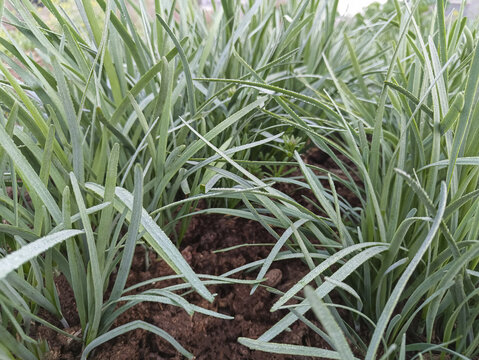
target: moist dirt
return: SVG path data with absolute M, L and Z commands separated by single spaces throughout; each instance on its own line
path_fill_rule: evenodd
M 269 312 L 278 296 L 259 286 L 251 296 L 251 285 L 233 284 L 208 286 L 210 292 L 216 295 L 213 303 L 208 302 L 193 292 L 184 297 L 191 303 L 235 318 L 232 320 L 224 320 L 196 313 L 192 317 L 179 307 L 151 302 L 140 303 L 122 314 L 114 323 L 113 328 L 135 320 L 142 320 L 157 326 L 167 332 L 198 359 L 229 359 L 233 360 L 248 359 L 294 359 L 290 356 L 272 354 L 250 350 L 237 342 L 238 337 L 257 338 L 287 314 L 286 310 Z M 251 262 L 266 258 L 274 243 L 274 238 L 257 222 L 229 216 L 212 214 L 202 214 L 193 216 L 180 248 L 183 256 L 197 274 L 219 275 Z M 184 358 L 166 341 L 144 330 L 136 330 L 113 339 L 98 347 L 88 359 L 146 359 L 151 360 Z M 174 274 L 168 265 L 140 244 L 136 250 L 127 286 L 154 278 Z M 289 260 L 274 263 L 266 275 L 266 284 L 284 292 L 290 288 L 308 272 L 307 266 L 300 260 Z M 43 326 L 35 326 L 32 332 L 34 336 L 47 342 L 50 349 L 47 359 L 80 359 L 81 347 L 78 343 Z M 328 344 L 302 322 L 298 321 L 291 326 L 291 331 L 284 332 L 273 340 L 276 342 L 328 348 Z M 56 282 L 64 316 L 70 326 L 66 331 L 81 337 L 80 329 L 73 292 L 64 276 L 58 276 Z M 305 161 L 344 176 L 325 154 L 314 148 L 305 155 Z M 312 194 L 305 190 L 282 184 L 280 189 L 314 210 Z M 354 206 L 359 205 L 359 200 L 341 185 L 335 190 Z M 138 293 L 152 287 L 157 288 L 178 284 L 179 280 L 168 280 L 140 288 L 131 293 Z M 241 272 L 233 276 L 243 279 L 255 279 L 256 270 L 249 273 Z M 60 322 L 41 310 L 40 316 L 60 327 Z M 215 252 L 218 250 L 245 244 L 258 246 L 243 246 L 224 252 Z

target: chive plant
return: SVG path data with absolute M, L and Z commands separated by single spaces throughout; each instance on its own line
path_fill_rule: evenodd
M 367 359 L 420 357 L 437 355 L 441 358 L 474 358 L 477 354 L 477 221 L 477 149 L 475 145 L 478 89 L 479 54 L 477 24 L 462 17 L 445 16 L 445 3 L 439 0 L 435 6 L 425 7 L 418 1 L 411 3 L 391 2 L 390 10 L 358 17 L 337 26 L 337 32 L 327 40 L 311 36 L 312 28 L 303 23 L 302 64 L 315 60 L 317 67 L 295 67 L 296 82 L 305 86 L 299 91 L 269 83 L 252 74 L 250 79 L 212 80 L 258 88 L 287 97 L 289 104 L 282 103 L 281 98 L 274 98 L 279 107 L 266 110 L 282 124 L 294 127 L 313 144 L 332 158 L 343 176 L 319 169 L 320 175 L 297 154 L 296 159 L 303 176 L 295 179 L 275 177 L 271 180 L 292 183 L 309 190 L 322 216 L 315 215 L 293 202 L 284 194 L 275 194 L 277 209 L 266 207 L 253 213 L 266 226 L 279 226 L 285 229 L 269 257 L 260 266 L 258 280 L 264 275 L 274 260 L 284 260 L 294 255 L 303 257 L 311 272 L 278 298 L 271 310 L 289 309 L 289 313 L 257 339 L 239 338 L 242 344 L 257 350 L 325 358 L 352 359 L 356 356 Z M 297 320 L 303 321 L 324 338 L 334 351 L 271 342 Z M 361 203 L 360 209 L 353 208 L 336 190 L 337 183 L 345 184 Z M 303 316 L 311 308 L 323 327 L 319 328 Z M 312 281 L 316 289 L 306 289 L 306 299 L 300 293 Z M 237 215 L 251 218 L 251 208 Z M 339 315 L 339 309 L 349 309 L 350 316 Z M 301 300 L 295 305 L 287 305 L 291 299 Z M 346 164 L 337 154 L 345 155 L 349 160 Z M 282 245 L 288 246 L 287 251 L 280 252 Z M 256 263 L 243 268 L 258 268 Z M 309 53 L 310 46 L 319 51 Z
M 47 346 L 31 337 L 31 321 L 38 322 L 78 341 L 83 345 L 82 358 L 86 358 L 97 346 L 125 332 L 141 328 L 164 338 L 186 357 L 193 356 L 159 327 L 138 320 L 112 329 L 115 318 L 141 301 L 153 301 L 179 306 L 189 313 L 198 312 L 226 319 L 233 318 L 188 303 L 180 294 L 193 289 L 210 302 L 214 298 L 204 285 L 234 281 L 195 274 L 162 228 L 179 244 L 188 220 L 176 227 L 176 218 L 181 218 L 202 198 L 223 197 L 251 190 L 243 187 L 216 189 L 211 181 L 215 174 L 212 169 L 219 155 L 190 131 L 190 127 L 201 133 L 205 140 L 227 148 L 245 133 L 246 144 L 234 150 L 245 152 L 264 143 L 245 131 L 268 97 L 253 96 L 242 100 L 242 106 L 228 107 L 218 94 L 211 107 L 206 103 L 208 90 L 193 83 L 193 73 L 210 76 L 228 71 L 227 58 L 221 68 L 213 70 L 216 45 L 224 48 L 224 55 L 231 51 L 231 43 L 223 43 L 225 39 L 206 36 L 209 26 L 197 6 L 187 2 L 155 2 L 155 16 L 150 16 L 145 4 L 99 1 L 94 7 L 89 0 L 75 2 L 81 17 L 72 20 L 59 4 L 48 0 L 43 2 L 50 15 L 48 25 L 28 0 L 15 0 L 1 6 L 6 36 L 0 40 L 2 48 L 0 70 L 2 74 L 0 126 L 1 252 L 1 352 L 8 358 L 34 359 L 47 350 Z M 137 243 L 143 243 L 163 260 L 186 282 L 185 286 L 130 294 L 136 287 L 125 287 Z M 73 290 L 81 329 L 81 333 L 73 335 L 68 332 L 69 324 L 63 316 L 55 279 L 60 273 L 64 276 Z M 61 320 L 61 329 L 37 316 L 40 307 Z M 16 39 L 23 35 L 35 54 L 25 52 Z M 248 28 L 237 24 L 236 34 L 243 34 Z M 218 30 L 221 25 L 221 14 L 213 22 Z M 181 17 L 175 20 L 175 6 Z M 249 19 L 255 14 L 251 8 Z

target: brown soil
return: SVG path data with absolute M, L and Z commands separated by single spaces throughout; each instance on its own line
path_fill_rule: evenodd
M 181 308 L 155 303 L 141 303 L 130 309 L 119 317 L 113 327 L 138 319 L 155 325 L 166 331 L 199 359 L 293 359 L 289 356 L 269 354 L 250 350 L 237 342 L 238 337 L 257 338 L 285 315 L 285 311 L 269 312 L 271 307 L 278 297 L 261 286 L 250 296 L 251 285 L 213 285 L 208 289 L 217 296 L 212 305 L 194 293 L 186 295 L 186 299 L 193 304 L 232 316 L 235 320 L 224 320 L 198 314 L 191 317 Z M 253 261 L 266 258 L 272 246 L 248 246 L 225 252 L 216 253 L 212 251 L 245 244 L 274 243 L 273 239 L 261 225 L 256 222 L 222 215 L 198 215 L 193 217 L 181 247 L 182 254 L 196 273 L 218 275 Z M 142 330 L 136 330 L 111 340 L 98 348 L 89 358 L 94 359 L 177 359 L 182 358 L 170 344 L 155 335 Z M 153 253 L 145 254 L 145 248 L 138 245 L 127 286 L 153 278 L 172 274 L 171 270 L 164 261 L 158 260 Z M 308 272 L 307 266 L 299 260 L 275 263 L 266 275 L 268 285 L 285 292 Z M 50 347 L 49 359 L 78 359 L 81 352 L 80 344 L 41 326 L 34 330 L 38 338 L 44 339 Z M 278 342 L 327 348 L 327 344 L 303 323 L 298 321 L 291 327 L 291 332 L 285 332 L 273 340 Z M 79 332 L 79 324 L 73 294 L 64 277 L 58 277 L 57 285 L 65 317 L 71 327 L 69 333 Z M 305 158 L 307 162 L 337 171 L 318 150 L 310 150 Z M 280 189 L 304 202 L 304 196 L 314 199 L 308 191 L 295 189 L 290 185 Z M 338 186 L 337 191 L 355 206 L 359 201 L 345 188 Z M 239 273 L 238 278 L 255 279 L 256 270 L 250 273 Z M 165 281 L 151 286 L 160 288 L 178 283 L 177 281 Z M 47 314 L 41 313 L 42 317 L 60 326 L 59 322 Z M 150 264 L 147 269 L 146 257 Z M 147 287 L 137 290 L 144 291 Z
M 159 327 L 166 331 L 199 359 L 290 359 L 291 357 L 252 351 L 236 342 L 238 337 L 257 338 L 286 314 L 282 311 L 270 313 L 270 309 L 277 297 L 260 286 L 253 295 L 249 295 L 251 289 L 250 285 L 215 285 L 208 288 L 217 295 L 212 305 L 195 294 L 187 294 L 186 299 L 192 303 L 225 314 L 234 316 L 234 320 L 224 320 L 197 314 L 191 317 L 183 310 L 177 307 L 153 303 L 142 303 L 129 310 L 118 319 L 114 327 L 136 320 L 143 320 Z M 226 216 L 210 215 L 194 216 L 184 241 L 182 254 L 197 273 L 219 275 L 250 262 L 266 258 L 271 247 L 256 246 L 252 247 L 242 247 L 228 252 L 212 253 L 217 249 L 243 244 L 273 242 L 269 234 L 256 222 Z M 100 347 L 90 358 L 97 359 L 182 359 L 171 345 L 162 339 L 143 330 L 137 330 L 114 339 Z M 152 253 L 147 254 L 151 265 L 146 270 L 145 249 L 138 245 L 127 286 L 152 278 L 172 274 L 167 264 Z M 307 268 L 301 261 L 290 261 L 275 264 L 267 274 L 267 284 L 284 292 L 306 274 Z M 77 359 L 81 350 L 78 343 L 43 327 L 39 327 L 37 335 L 47 341 L 51 349 L 48 359 Z M 274 340 L 280 342 L 312 346 L 328 346 L 301 321 L 292 325 L 291 332 L 286 332 Z M 79 329 L 72 292 L 64 278 L 60 277 L 57 281 L 65 317 L 71 326 L 70 334 Z M 155 284 L 159 288 L 174 284 L 175 280 Z M 246 275 L 242 274 L 241 278 L 254 279 L 257 272 Z M 59 326 L 58 322 L 42 313 L 42 315 Z
M 319 215 L 325 214 L 316 206 L 317 202 L 311 191 L 302 187 L 289 183 L 278 182 L 273 186 L 277 189 L 290 196 L 300 204 L 309 210 Z M 341 179 L 347 180 L 347 176 L 343 172 L 331 158 L 324 152 L 316 148 L 311 148 L 302 156 L 304 163 L 326 170 Z M 361 200 L 345 185 L 333 178 L 336 191 L 341 201 L 345 201 L 353 207 L 361 207 Z M 355 167 L 352 161 L 342 154 L 336 153 L 336 155 L 340 160 L 350 171 L 352 177 L 356 184 L 361 188 L 363 187 L 361 180 L 355 171 Z M 330 189 L 329 182 L 325 178 L 327 175 L 325 171 L 313 169 L 314 173 L 321 177 L 320 181 L 326 189 Z M 298 169 L 294 169 L 289 176 L 304 181 L 302 172 Z
M 287 356 L 277 356 L 249 350 L 236 342 L 239 336 L 257 338 L 284 315 L 278 312 L 270 314 L 269 310 L 277 297 L 260 287 L 252 296 L 249 295 L 251 288 L 247 285 L 223 285 L 209 287 L 211 292 L 218 294 L 213 304 L 209 304 L 194 294 L 186 296 L 190 302 L 229 315 L 234 316 L 234 320 L 223 320 L 197 314 L 191 317 L 183 310 L 176 307 L 149 303 L 140 304 L 129 313 L 119 319 L 118 324 L 137 319 L 143 319 L 156 325 L 167 331 L 199 359 L 287 359 Z M 248 243 L 263 243 L 271 240 L 266 232 L 255 222 L 223 216 L 208 215 L 194 217 L 184 241 L 183 255 L 197 273 L 204 273 L 219 275 L 252 261 L 265 258 L 270 249 L 265 247 L 245 247 L 222 253 L 212 253 L 217 249 Z M 172 347 L 160 338 L 137 331 L 135 335 L 128 335 L 116 343 L 103 346 L 94 359 L 131 359 L 134 354 L 143 359 L 180 359 Z M 277 265 L 268 275 L 270 285 L 284 291 L 288 289 L 307 272 L 307 268 L 300 262 L 290 262 Z M 163 261 L 155 261 L 151 254 L 152 266 L 144 272 L 144 256 L 137 257 L 129 281 L 133 283 L 171 272 Z M 320 339 L 310 332 L 304 324 L 296 323 L 291 331 L 278 340 L 290 343 L 309 345 L 314 344 L 319 345 Z M 131 356 L 118 357 L 127 350 Z M 253 279 L 256 274 L 241 277 Z M 132 349 L 132 342 L 137 345 Z
M 305 162 L 311 165 L 315 165 L 328 171 L 340 178 L 347 181 L 347 177 L 334 161 L 334 160 L 325 153 L 317 148 L 311 148 L 306 154 L 304 158 Z M 360 207 L 361 203 L 358 197 L 353 193 L 343 184 L 336 181 L 334 185 L 337 192 L 341 197 L 354 207 Z M 361 189 L 363 185 L 361 180 L 356 172 L 356 168 L 353 162 L 343 154 L 335 153 L 335 154 L 346 168 L 348 168 L 354 181 Z M 329 183 L 326 181 L 322 181 L 324 187 L 329 189 Z

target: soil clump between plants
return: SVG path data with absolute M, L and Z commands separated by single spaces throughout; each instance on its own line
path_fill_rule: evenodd
M 195 293 L 186 295 L 186 299 L 193 304 L 234 317 L 234 320 L 224 320 L 196 313 L 190 317 L 182 308 L 151 302 L 143 302 L 128 310 L 117 319 L 113 328 L 135 320 L 142 320 L 155 325 L 167 332 L 198 359 L 229 359 L 233 360 L 248 359 L 294 359 L 290 356 L 253 351 L 236 342 L 238 337 L 257 338 L 283 317 L 288 311 L 269 312 L 271 307 L 279 297 L 259 286 L 254 294 L 250 295 L 251 285 L 227 284 L 208 286 L 211 293 L 217 294 L 212 305 Z M 193 217 L 180 249 L 183 256 L 197 274 L 219 275 L 243 265 L 267 257 L 275 240 L 258 222 L 223 215 L 201 214 Z M 154 334 L 141 330 L 134 330 L 102 344 L 88 359 L 113 359 L 117 360 L 136 359 L 158 360 L 183 358 L 169 343 Z M 127 287 L 153 278 L 174 274 L 170 267 L 152 252 L 147 253 L 144 246 L 138 245 L 128 279 Z M 300 260 L 274 262 L 266 276 L 266 284 L 284 292 L 290 288 L 308 272 L 307 266 Z M 43 326 L 37 326 L 33 329 L 34 337 L 46 339 L 51 350 L 47 359 L 80 359 L 81 347 L 78 343 Z M 301 321 L 296 321 L 289 332 L 282 332 L 273 342 L 328 348 L 327 343 Z M 64 277 L 60 276 L 56 281 L 64 315 L 71 327 L 67 331 L 72 334 L 79 331 L 79 322 L 72 290 Z M 331 171 L 332 164 L 328 164 L 329 159 L 315 149 L 308 152 L 305 159 L 308 163 L 318 165 Z M 303 189 L 286 188 L 289 195 L 295 198 L 314 197 Z M 179 283 L 178 279 L 161 282 L 135 290 L 140 292 L 153 287 L 160 288 Z M 246 246 L 225 252 L 213 251 L 238 245 L 271 243 L 271 246 Z M 232 277 L 255 279 L 258 270 L 248 273 L 240 273 Z M 51 316 L 42 310 L 39 315 L 60 327 L 60 323 Z M 354 196 L 340 187 L 337 191 L 351 202 L 355 201 Z

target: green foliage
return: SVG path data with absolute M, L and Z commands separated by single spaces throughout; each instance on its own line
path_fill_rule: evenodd
M 479 355 L 478 287 L 479 181 L 478 138 L 479 53 L 477 24 L 444 12 L 444 1 L 406 3 L 395 1 L 373 6 L 351 19 L 337 18 L 337 0 L 292 0 L 277 6 L 273 0 L 241 2 L 226 1 L 211 14 L 204 14 L 193 1 L 124 2 L 111 0 L 64 2 L 43 0 L 49 21 L 42 19 L 28 0 L 12 0 L 3 8 L 4 32 L 11 35 L 1 39 L 0 123 L 0 357 L 34 359 L 47 350 L 45 344 L 30 337 L 29 326 L 34 320 L 82 343 L 84 358 L 105 341 L 135 329 L 145 329 L 167 340 L 186 357 L 194 356 L 161 329 L 138 320 L 112 329 L 117 316 L 143 300 L 179 306 L 189 313 L 197 312 L 226 319 L 231 317 L 190 304 L 181 295 L 192 289 L 209 301 L 215 300 L 205 285 L 241 281 L 230 276 L 244 270 L 258 270 L 257 280 L 247 282 L 255 292 L 272 263 L 300 257 L 311 271 L 284 293 L 269 289 L 279 295 L 271 311 L 287 309 L 291 311 L 257 339 L 239 338 L 240 344 L 261 351 L 336 359 L 388 359 L 437 355 L 441 358 L 473 358 Z M 200 200 L 207 204 L 202 213 L 222 213 L 257 220 L 277 242 L 268 257 L 217 277 L 195 274 L 177 249 Z M 132 294 L 138 286 L 125 287 L 137 243 L 157 253 L 186 283 Z M 295 321 L 304 321 L 328 343 L 333 350 L 271 342 Z M 81 336 L 69 335 L 54 280 L 61 273 L 74 291 L 81 328 Z M 300 154 L 313 147 L 322 150 L 335 166 L 326 170 L 306 163 Z M 273 184 L 293 185 L 306 191 L 317 212 L 311 211 Z M 40 308 L 59 318 L 62 330 L 37 316 Z M 302 315 L 311 309 L 323 327 L 316 326 Z M 104 296 L 110 283 L 113 287 L 109 299 Z
M 322 51 L 307 53 L 309 42 L 302 40 L 303 64 L 318 61 L 318 67 L 295 68 L 295 76 L 306 88 L 292 93 L 288 87 L 274 90 L 289 97 L 290 112 L 283 106 L 271 114 L 294 127 L 313 144 L 331 157 L 344 175 L 339 179 L 323 171 L 325 177 L 317 176 L 296 156 L 304 177 L 303 188 L 310 189 L 325 218 L 311 219 L 296 229 L 296 237 L 289 240 L 290 249 L 301 252 L 312 271 L 284 294 L 273 307 L 272 311 L 286 308 L 292 311 L 254 342 L 240 340 L 255 350 L 268 343 L 312 307 L 327 332 L 335 328 L 329 324 L 332 318 L 338 327 L 334 334 L 318 332 L 344 358 L 348 358 L 351 344 L 360 358 L 377 359 L 380 352 L 384 359 L 403 357 L 405 353 L 447 355 L 456 358 L 472 358 L 478 354 L 477 339 L 478 326 L 475 270 L 477 263 L 477 207 L 478 171 L 474 157 L 478 150 L 475 140 L 477 129 L 474 120 L 479 109 L 477 105 L 479 47 L 475 25 L 460 18 L 444 17 L 443 2 L 438 0 L 437 7 L 424 7 L 419 1 L 411 5 L 393 2 L 339 24 L 331 42 Z M 336 182 L 344 183 L 362 204 L 358 218 L 356 209 L 338 196 Z M 297 305 L 284 305 L 312 280 L 317 288 Z M 372 253 L 373 248 L 358 249 L 354 257 L 338 255 L 355 245 L 376 243 L 387 247 Z M 310 218 L 311 213 L 295 214 L 283 202 L 278 209 L 295 221 Z M 284 353 L 284 347 L 272 343 L 263 350 Z M 318 114 L 324 119 L 306 122 L 305 114 Z M 349 309 L 351 316 L 338 315 L 337 308 Z M 343 331 L 350 343 L 333 338 Z M 347 166 L 338 154 L 347 157 L 353 166 Z M 332 301 L 328 294 L 333 291 L 341 297 Z M 275 213 L 265 213 L 264 220 L 275 217 Z M 329 187 L 320 182 L 321 178 L 328 180 Z M 315 100 L 305 100 L 306 93 Z M 326 260 L 312 256 L 322 254 Z M 290 181 L 276 177 L 276 181 Z

